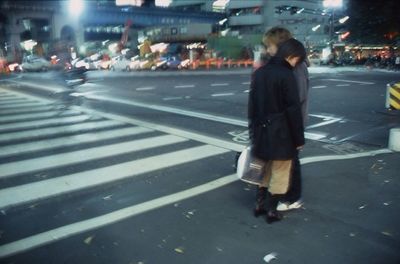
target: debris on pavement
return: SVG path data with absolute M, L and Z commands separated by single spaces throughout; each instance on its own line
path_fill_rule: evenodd
M 182 247 L 177 247 L 179 248 L 175 248 L 174 251 L 178 253 L 183 254 L 184 252 L 184 248 Z
M 366 206 L 367 208 L 367 204 L 365 204 L 359 207 L 360 210 L 365 208 Z
M 94 235 L 87 237 L 84 241 L 85 244 L 90 245 L 94 237 Z
M 269 262 L 273 260 L 278 258 L 277 257 L 278 254 L 274 252 L 273 252 L 269 254 L 264 257 L 264 261 L 268 263 L 271 263 Z
M 102 198 L 104 200 L 110 200 L 111 199 L 113 195 L 109 195 Z

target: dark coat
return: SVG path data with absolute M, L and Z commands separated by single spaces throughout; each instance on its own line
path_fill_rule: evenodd
M 248 110 L 249 126 L 249 134 L 254 155 L 259 158 L 265 160 L 286 160 L 294 158 L 296 154 L 296 147 L 304 145 L 305 141 L 304 136 L 304 128 L 297 84 L 292 67 L 283 59 L 273 57 L 269 63 L 259 68 L 253 73 L 249 96 Z

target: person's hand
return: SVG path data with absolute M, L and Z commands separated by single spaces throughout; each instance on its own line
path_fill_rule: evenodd
M 300 146 L 297 146 L 296 149 L 300 151 L 301 150 L 304 148 L 304 145 Z

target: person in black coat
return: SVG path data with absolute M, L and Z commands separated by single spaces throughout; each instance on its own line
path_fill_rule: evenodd
M 280 45 L 277 54 L 265 65 L 259 68 L 253 73 L 249 96 L 248 108 L 249 134 L 252 147 L 252 153 L 255 157 L 265 161 L 265 177 L 258 190 L 256 207 L 254 212 L 255 216 L 266 214 L 268 223 L 281 220 L 282 216 L 276 209 L 278 202 L 287 191 L 289 187 L 292 165 L 298 151 L 305 144 L 304 133 L 304 128 L 297 84 L 293 71 L 294 67 L 305 60 L 306 52 L 302 43 L 294 39 L 289 39 Z M 267 208 L 264 208 L 264 197 L 267 197 Z

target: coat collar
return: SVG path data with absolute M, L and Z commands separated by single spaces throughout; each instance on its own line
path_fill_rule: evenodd
M 278 57 L 274 56 L 274 58 L 273 56 L 269 62 L 270 64 L 274 64 L 283 66 L 291 70 L 293 70 L 293 68 L 285 59 Z

